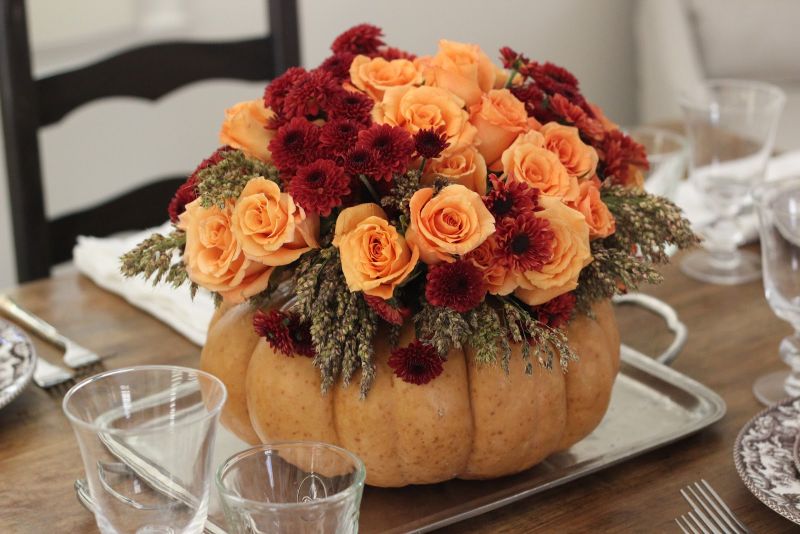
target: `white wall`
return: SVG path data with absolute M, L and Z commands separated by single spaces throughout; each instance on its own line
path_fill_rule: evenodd
M 356 23 L 369 21 L 383 27 L 389 43 L 421 54 L 434 53 L 438 37 L 478 43 L 494 58 L 500 46 L 508 44 L 539 60 L 550 60 L 569 68 L 580 78 L 585 93 L 619 123 L 635 122 L 635 80 L 632 29 L 632 0 L 399 0 L 300 0 L 301 34 L 304 64 L 314 66 L 327 56 L 330 43 L 339 32 Z M 237 82 L 211 82 L 179 90 L 154 104 L 127 98 L 118 98 L 77 109 L 63 122 L 40 132 L 47 212 L 52 217 L 127 190 L 155 176 L 186 172 L 217 146 L 216 136 L 224 108 L 233 103 L 261 95 L 262 85 Z M 267 26 L 263 0 L 226 0 L 224 8 L 214 0 L 84 0 L 68 2 L 61 0 L 28 0 L 35 69 L 38 75 L 101 57 L 105 51 L 163 37 L 224 38 L 258 34 Z M 5 171 L 0 153 L 0 288 L 13 283 L 15 279 Z

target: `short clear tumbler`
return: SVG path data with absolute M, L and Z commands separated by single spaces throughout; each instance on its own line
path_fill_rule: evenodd
M 350 452 L 329 444 L 310 442 L 284 442 L 257 446 L 233 456 L 219 468 L 216 479 L 217 487 L 232 533 L 350 534 L 358 532 L 359 509 L 366 474 L 363 462 Z
M 87 379 L 73 387 L 64 398 L 63 408 L 73 427 L 80 447 L 98 526 L 102 533 L 169 534 L 202 533 L 207 514 L 212 470 L 211 462 L 218 417 L 226 398 L 226 391 L 223 383 L 210 374 L 187 368 L 168 366 L 141 366 L 105 372 Z

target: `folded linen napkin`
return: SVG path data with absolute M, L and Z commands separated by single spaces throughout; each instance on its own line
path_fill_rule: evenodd
M 702 196 L 689 181 L 682 181 L 676 190 L 675 203 L 684 210 L 685 214 L 697 231 L 714 220 L 714 215 L 706 206 Z M 775 180 L 795 175 L 800 176 L 800 149 L 782 154 L 771 159 L 767 171 L 767 180 Z M 746 207 L 738 218 L 740 228 L 745 238 L 745 242 L 751 242 L 758 239 L 758 222 L 756 212 L 750 207 Z
M 119 257 L 153 233 L 169 233 L 170 228 L 169 222 L 161 226 L 138 232 L 101 238 L 85 236 L 80 236 L 73 250 L 74 263 L 80 272 L 105 289 L 121 296 L 133 305 L 151 314 L 183 335 L 197 345 L 203 345 L 206 339 L 207 327 L 214 311 L 213 299 L 211 294 L 201 289 L 192 301 L 187 283 L 176 290 L 168 285 L 153 286 L 151 282 L 138 277 L 125 279 L 119 271 L 120 264 Z

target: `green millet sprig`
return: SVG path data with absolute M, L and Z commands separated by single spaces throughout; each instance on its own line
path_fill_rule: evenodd
M 266 164 L 255 159 L 247 158 L 239 149 L 220 153 L 222 157 L 220 162 L 201 170 L 197 174 L 198 184 L 197 188 L 201 199 L 201 205 L 205 208 L 216 206 L 223 209 L 228 201 L 237 199 L 250 179 L 261 176 L 280 184 L 279 174 L 277 168 L 270 164 Z
M 186 234 L 181 230 L 175 229 L 169 235 L 153 234 L 120 257 L 121 273 L 126 277 L 142 276 L 145 280 L 152 279 L 153 286 L 163 281 L 175 287 L 179 287 L 189 279 L 183 261 L 175 257 L 182 254 L 186 241 Z M 193 298 L 198 288 L 196 284 L 192 283 L 190 289 Z

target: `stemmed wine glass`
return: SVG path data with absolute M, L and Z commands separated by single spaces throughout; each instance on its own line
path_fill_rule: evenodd
M 776 315 L 791 324 L 795 332 L 782 340 L 779 351 L 782 359 L 790 366 L 790 370 L 771 373 L 758 378 L 753 387 L 756 397 L 765 404 L 773 404 L 786 397 L 800 395 L 800 176 L 763 184 L 755 189 L 754 194 L 759 216 L 764 289 L 767 300 Z
M 702 230 L 704 247 L 685 256 L 680 266 L 684 273 L 701 281 L 722 284 L 739 284 L 758 279 L 761 275 L 759 258 L 755 253 L 737 250 L 743 236 L 735 217 L 751 202 L 751 189 L 764 180 L 766 169 L 773 146 L 777 127 L 785 99 L 783 91 L 775 86 L 761 82 L 734 80 L 711 80 L 694 91 L 683 95 L 680 102 L 684 115 L 687 135 L 689 140 L 689 177 L 697 192 L 703 196 L 706 206 L 715 216 L 715 221 Z

